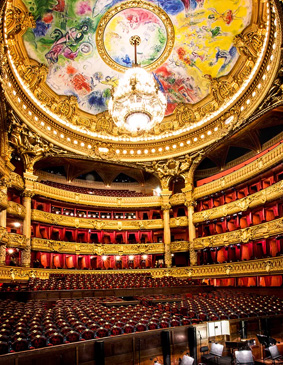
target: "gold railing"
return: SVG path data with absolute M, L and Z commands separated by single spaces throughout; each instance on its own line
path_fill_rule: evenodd
M 130 208 L 145 207 L 145 208 L 152 207 L 161 207 L 161 197 L 157 196 L 135 197 L 119 197 L 103 196 L 84 194 L 74 192 L 49 186 L 41 183 L 35 182 L 34 185 L 34 193 L 38 195 L 62 201 L 75 203 L 76 205 L 80 204 L 84 205 L 102 207 L 113 207 L 117 209 L 126 207 Z
M 53 252 L 73 254 L 107 255 L 136 255 L 164 253 L 164 243 L 132 244 L 105 244 L 83 243 L 76 243 L 61 241 L 50 240 L 46 239 L 32 238 L 31 245 L 32 250 L 36 251 Z M 184 252 L 188 251 L 189 247 L 189 243 L 186 241 L 177 241 L 171 243 L 171 252 Z
M 62 226 L 74 227 L 77 228 L 113 230 L 128 230 L 151 229 L 163 229 L 163 219 L 143 220 L 132 220 L 127 219 L 121 220 L 100 219 L 82 218 L 56 214 L 42 211 L 38 210 L 32 210 L 32 221 L 34 221 L 51 224 Z M 170 227 L 176 227 L 187 226 L 187 216 L 172 218 L 170 220 Z
M 27 243 L 26 236 L 20 234 L 12 233 L 8 233 L 8 238 L 7 247 L 11 248 L 15 248 L 24 249 L 27 247 Z
M 9 201 L 8 204 L 7 213 L 17 217 L 20 218 L 24 219 L 26 214 L 26 208 L 22 205 L 18 203 L 12 202 L 14 201 Z
M 255 240 L 267 238 L 276 235 L 283 233 L 283 216 L 281 218 L 271 221 L 246 228 L 220 234 L 205 237 L 197 238 L 193 241 L 195 249 L 201 249 L 207 247 L 215 247 L 228 245 L 238 243 L 246 243 Z
M 266 259 L 237 262 L 226 264 L 219 264 L 188 267 L 170 268 L 146 269 L 140 269 L 106 270 L 73 270 L 65 269 L 61 270 L 51 269 L 39 269 L 4 266 L 0 267 L 0 280 L 10 281 L 13 280 L 27 280 L 30 278 L 38 277 L 42 279 L 48 279 L 50 274 L 73 274 L 82 275 L 95 274 L 99 275 L 106 274 L 129 274 L 146 273 L 155 278 L 168 276 L 197 279 L 210 278 L 226 278 L 233 277 L 256 276 L 272 275 L 277 274 L 282 274 L 283 261 L 283 257 L 275 257 Z
M 194 189 L 194 199 L 196 200 L 200 198 L 234 186 L 258 175 L 268 169 L 281 162 L 282 162 L 283 147 L 283 143 L 282 143 L 276 147 L 269 152 L 252 162 L 236 171 L 229 174 L 211 182 L 203 185 Z
M 283 181 L 279 181 L 279 182 L 264 189 L 258 192 L 237 200 L 233 202 L 199 212 L 194 213 L 193 218 L 193 222 L 197 223 L 222 217 L 240 212 L 246 211 L 248 209 L 252 209 L 259 206 L 271 201 L 281 198 L 283 195 Z

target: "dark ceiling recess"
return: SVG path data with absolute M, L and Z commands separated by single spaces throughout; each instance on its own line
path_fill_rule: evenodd
M 281 125 L 277 125 L 270 127 L 261 129 L 259 132 L 259 137 L 261 145 L 262 144 L 266 143 L 266 142 L 274 137 L 280 133 L 283 132 L 283 120 Z
M 120 173 L 114 180 L 114 182 L 123 183 L 130 183 L 137 182 L 134 178 L 130 177 L 127 175 L 123 173 Z
M 236 159 L 248 153 L 251 150 L 241 147 L 237 147 L 231 146 L 229 149 L 225 162 L 227 163 Z
M 208 158 L 206 158 L 199 164 L 198 169 L 200 170 L 204 169 L 208 169 L 213 168 L 218 166 L 212 161 Z
M 89 172 L 85 174 L 83 174 L 77 177 L 77 179 L 80 179 L 90 181 L 94 181 L 103 182 L 103 180 L 99 174 L 95 171 L 90 171 L 92 172 Z
M 66 177 L 66 172 L 64 166 L 51 166 L 53 167 L 49 167 L 42 169 L 43 171 L 54 174 L 64 176 Z

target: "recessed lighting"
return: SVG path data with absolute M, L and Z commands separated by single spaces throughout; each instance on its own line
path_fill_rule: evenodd
M 148 154 L 148 150 L 147 149 L 143 151 L 145 152 L 143 153 Z
M 131 149 L 130 154 L 134 154 L 134 151 L 132 150 Z
M 172 149 L 176 149 L 177 146 L 175 145 L 171 146 L 174 148 Z
M 127 150 L 123 150 L 123 154 L 127 154 Z
M 78 141 L 76 140 L 74 140 L 74 144 L 78 144 Z
M 64 138 L 64 134 L 60 134 L 60 137 L 63 138 Z
M 166 146 L 165 149 L 168 150 L 169 150 L 169 146 Z
M 81 142 L 81 146 L 84 147 L 85 146 L 84 142 Z
M 137 154 L 141 154 L 141 150 L 139 150 L 138 149 Z
M 189 140 L 188 139 L 186 143 L 189 144 L 192 142 Z
M 163 148 L 161 147 L 157 150 L 160 152 L 162 152 Z
M 210 130 L 206 133 L 209 135 L 211 135 L 212 132 Z
M 194 140 L 195 143 L 197 140 L 198 140 L 196 136 L 193 140 Z
M 116 154 L 119 154 L 120 152 L 120 150 L 118 148 L 116 151 Z
M 201 136 L 202 139 L 205 137 L 203 133 Z
M 155 153 L 156 150 L 154 148 L 150 151 L 153 153 Z
M 184 145 L 183 141 L 182 143 L 181 141 L 180 146 L 183 147 Z

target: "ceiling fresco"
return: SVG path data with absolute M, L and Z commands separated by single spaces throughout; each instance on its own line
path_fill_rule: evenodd
M 127 8 L 115 14 L 107 23 L 103 30 L 104 49 L 113 64 L 106 63 L 96 45 L 96 33 L 102 17 L 121 1 L 113 0 L 23 0 L 35 20 L 35 27 L 28 29 L 24 35 L 24 43 L 29 57 L 48 66 L 47 84 L 57 95 L 70 95 L 76 97 L 80 109 L 93 115 L 107 110 L 111 88 L 116 85 L 123 74 L 116 70 L 121 66 L 125 68 L 130 67 L 134 56 L 133 48 L 129 43 L 130 36 L 135 34 L 140 35 L 142 42 L 138 49 L 138 60 L 143 67 L 148 67 L 161 58 L 170 38 L 174 37 L 172 50 L 164 62 L 151 71 L 156 79 L 162 91 L 166 93 L 168 105 L 166 115 L 171 114 L 179 103 L 195 104 L 207 96 L 210 89 L 209 79 L 227 75 L 231 71 L 239 56 L 233 42 L 234 37 L 239 34 L 250 24 L 252 14 L 252 0 L 170 0 L 152 1 L 152 10 L 140 8 Z M 166 23 L 159 15 L 159 8 L 167 14 L 174 26 L 174 34 L 168 33 Z
M 281 21 L 276 2 L 272 0 L 153 0 L 149 1 L 137 0 L 8 0 L 3 9 L 3 26 L 0 30 L 3 43 L 0 47 L 0 59 L 3 64 L 1 82 L 7 100 L 23 121 L 53 144 L 82 155 L 103 159 L 135 162 L 170 158 L 202 150 L 243 128 L 253 113 L 265 97 L 276 76 L 280 61 L 280 49 L 282 41 Z M 134 50 L 129 41 L 132 35 L 141 36 L 141 43 L 137 49 L 138 62 L 153 75 L 167 99 L 167 110 L 165 118 L 147 131 L 130 132 L 116 125 L 108 111 L 111 89 L 115 87 L 134 59 Z

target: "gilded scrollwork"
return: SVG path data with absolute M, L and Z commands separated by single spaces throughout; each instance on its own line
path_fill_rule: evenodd
M 10 114 L 9 127 L 9 141 L 11 145 L 23 159 L 26 170 L 32 172 L 33 170 L 34 163 L 43 157 L 59 155 L 60 154 L 65 154 L 67 151 L 61 149 L 55 146 L 51 143 L 45 140 L 36 133 L 31 131 L 24 123 L 20 121 L 16 115 L 11 110 Z
M 12 39 L 17 35 L 21 35 L 25 33 L 28 28 L 35 28 L 36 26 L 35 21 L 31 13 L 29 13 L 23 3 L 17 6 L 13 6 L 13 1 L 8 1 L 7 3 L 6 18 L 6 24 L 7 30 L 6 32 L 8 39 Z
M 25 185 L 24 182 L 23 178 L 18 174 L 14 172 L 11 172 L 9 176 L 10 178 L 8 185 L 9 187 L 13 187 L 19 190 L 24 190 Z
M 271 237 L 278 234 L 281 234 L 283 229 L 283 217 L 275 220 L 242 229 L 237 230 L 212 236 L 197 238 L 193 241 L 195 249 L 199 249 L 207 247 L 217 247 L 238 243 L 246 243 L 254 240 Z
M 26 213 L 26 209 L 23 205 L 16 203 L 12 201 L 9 201 L 8 203 L 7 212 L 12 215 L 23 219 L 25 217 Z
M 0 211 L 3 210 L 7 209 L 8 203 L 8 201 L 7 194 L 1 191 L 0 192 Z
M 18 234 L 14 233 L 8 233 L 7 238 L 7 247 L 23 249 L 26 249 L 29 243 L 27 240 L 25 235 Z
M 228 188 L 236 185 L 244 181 L 256 176 L 266 170 L 282 161 L 283 145 L 279 143 L 279 145 L 256 160 L 236 171 L 231 173 L 230 174 L 203 185 L 195 188 L 193 196 L 196 200 L 200 198 Z
M 276 199 L 280 199 L 283 195 L 283 181 L 278 182 L 258 192 L 243 198 L 227 204 L 217 207 L 194 213 L 193 218 L 193 222 L 197 223 L 205 221 L 222 217 L 251 209 L 264 204 L 267 202 L 272 201 Z
M 18 67 L 19 74 L 24 81 L 26 82 L 31 91 L 33 91 L 38 88 L 41 84 L 42 83 L 46 81 L 47 74 L 48 74 L 48 67 L 42 64 L 32 65 L 25 65 L 21 62 Z
M 6 244 L 8 241 L 8 233 L 5 227 L 0 227 L 0 245 Z
M 145 254 L 164 253 L 164 243 L 134 244 L 100 244 L 80 243 L 76 243 L 60 241 L 49 240 L 36 238 L 32 238 L 31 242 L 31 246 L 32 250 L 37 251 L 41 251 L 56 252 L 73 254 L 82 253 L 80 254 L 104 255 L 119 255 L 126 254 L 124 255 L 134 254 L 138 255 Z

